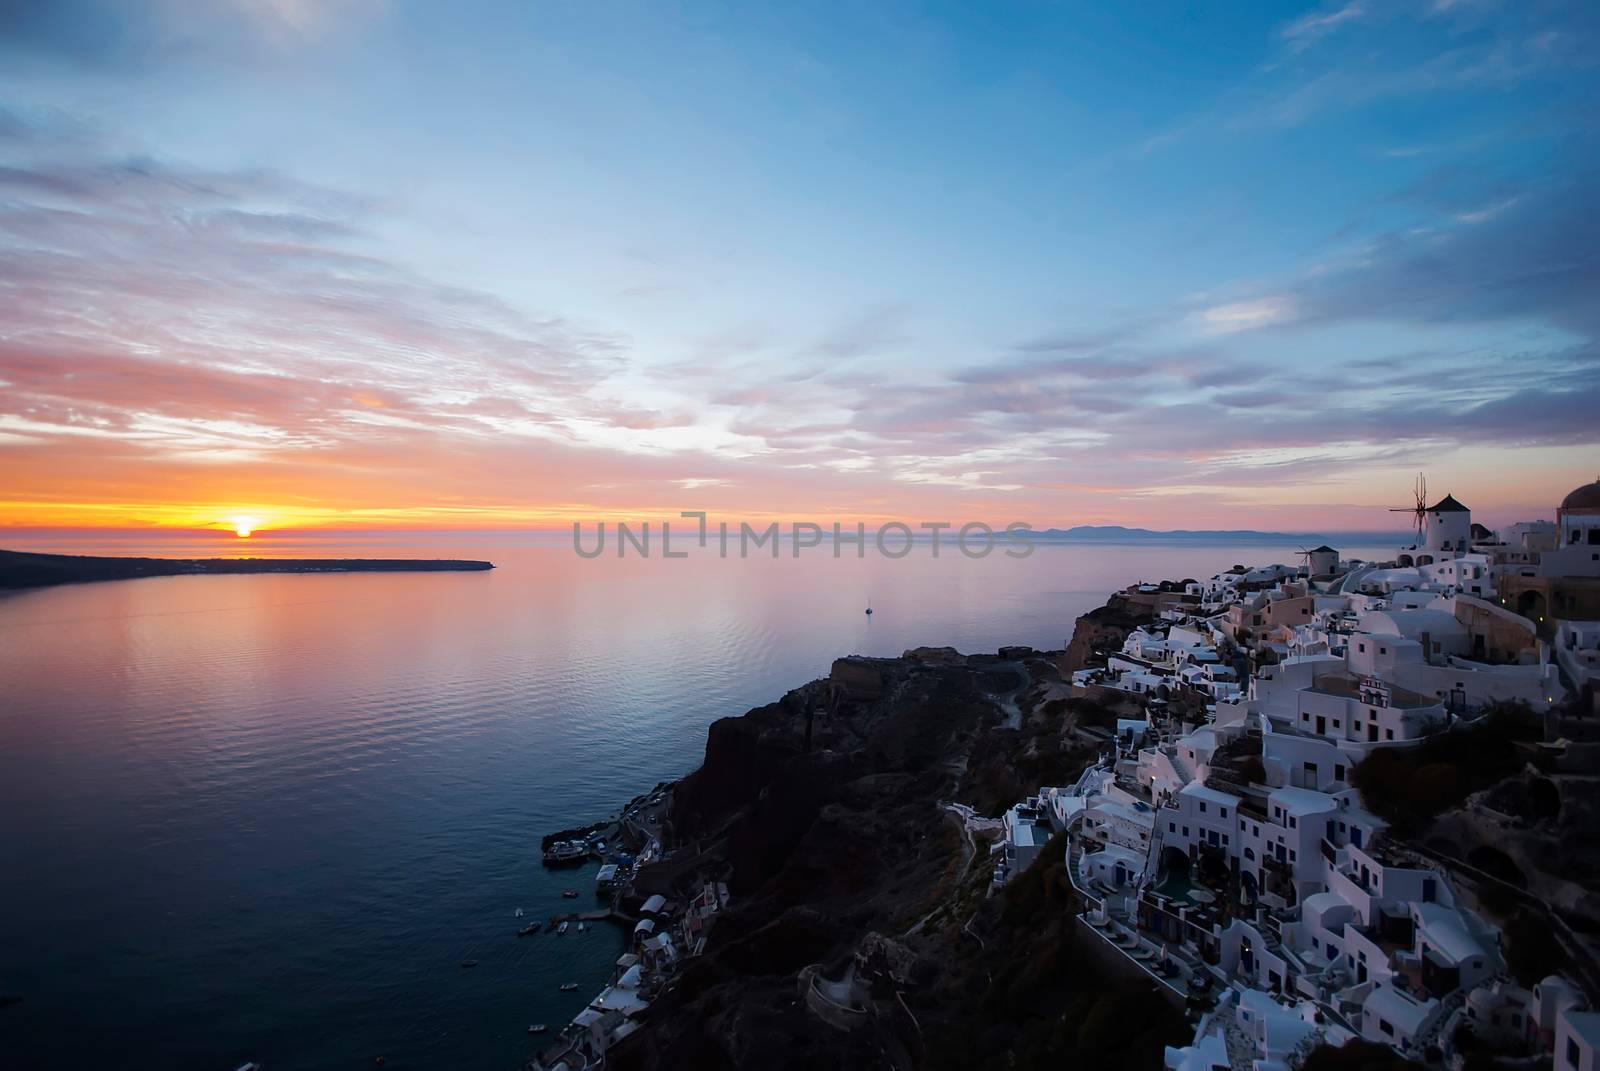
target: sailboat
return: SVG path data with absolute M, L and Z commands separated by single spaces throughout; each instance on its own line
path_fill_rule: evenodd
M 873 610 L 870 605 L 870 597 L 869 597 L 865 611 L 865 615 L 869 617 L 873 615 Z

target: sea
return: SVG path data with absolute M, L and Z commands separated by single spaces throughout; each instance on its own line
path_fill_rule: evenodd
M 678 559 L 576 555 L 570 533 L 261 534 L 244 540 L 56 535 L 0 538 L 4 548 L 90 554 L 484 558 L 497 568 L 475 573 L 186 576 L 74 585 L 0 595 L 0 999 L 0 1069 L 152 1068 L 228 1071 L 255 1060 L 266 1070 L 517 1068 L 546 1042 L 527 1028 L 569 1022 L 603 986 L 626 938 L 618 928 L 516 937 L 523 921 L 594 904 L 593 869 L 545 870 L 539 859 L 542 834 L 614 815 L 627 800 L 697 766 L 710 722 L 777 699 L 847 654 L 892 655 L 923 644 L 981 652 L 1012 644 L 1062 648 L 1076 617 L 1136 580 L 1208 576 L 1236 564 L 1297 563 L 1298 546 L 1254 543 L 1037 544 L 1031 556 L 969 558 L 947 545 L 916 544 L 903 559 L 824 546 L 724 558 L 709 550 Z M 1383 548 L 1340 547 L 1347 555 L 1375 557 Z

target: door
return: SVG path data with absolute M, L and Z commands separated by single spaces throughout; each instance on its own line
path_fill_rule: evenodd
M 1319 714 L 1316 718 L 1316 733 L 1319 735 L 1325 735 L 1326 731 L 1326 717 Z

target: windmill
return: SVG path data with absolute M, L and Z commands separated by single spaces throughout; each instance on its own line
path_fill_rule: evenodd
M 1310 578 L 1313 574 L 1311 563 L 1311 557 L 1314 552 L 1310 549 L 1302 547 L 1298 549 L 1298 554 L 1302 559 L 1304 568 L 1307 577 Z
M 1425 477 L 1419 473 L 1414 488 L 1415 505 L 1411 507 L 1390 508 L 1390 512 L 1410 513 L 1414 515 L 1414 524 L 1417 534 L 1415 546 L 1422 545 L 1427 510 L 1426 487 Z

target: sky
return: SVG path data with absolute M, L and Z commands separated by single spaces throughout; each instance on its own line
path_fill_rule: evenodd
M 1341 530 L 1391 529 L 1419 471 L 1491 525 L 1550 515 L 1565 492 L 1600 475 L 1600 4 L 1535 0 L 1352 0 L 1322 4 L 597 4 L 510 2 L 0 0 L 0 527 L 223 527 L 245 515 L 262 528 L 550 526 L 701 510 L 726 517 Z

